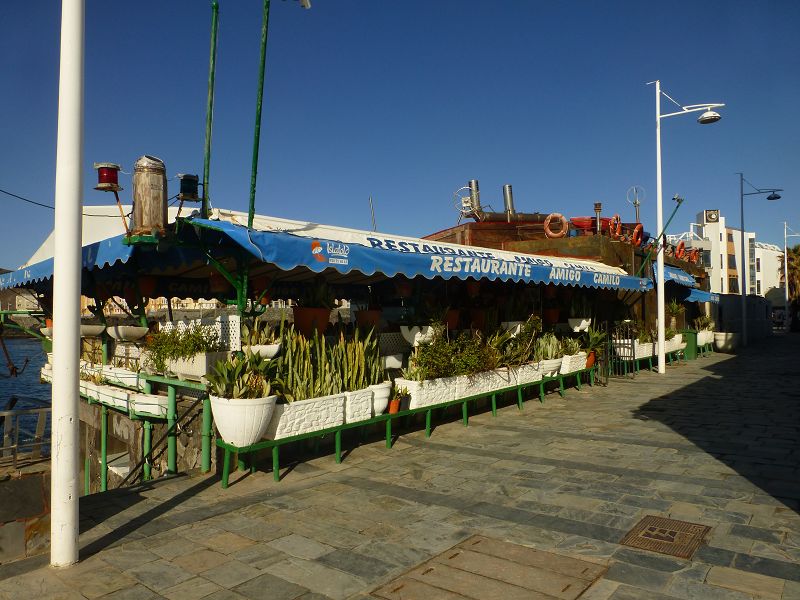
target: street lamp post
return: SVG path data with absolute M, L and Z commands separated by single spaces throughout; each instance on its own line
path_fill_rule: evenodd
M 657 341 L 658 355 L 658 372 L 663 374 L 666 370 L 665 349 L 665 312 L 664 247 L 665 233 L 663 229 L 662 198 L 661 128 L 661 119 L 670 117 L 703 111 L 697 122 L 701 124 L 711 124 L 721 119 L 720 115 L 712 109 L 725 106 L 719 103 L 711 103 L 691 105 L 682 105 L 661 90 L 660 80 L 649 83 L 656 85 L 656 134 L 657 156 L 657 230 L 658 234 L 657 251 L 657 279 L 656 283 L 657 301 L 657 321 L 658 337 Z M 662 95 L 678 106 L 680 111 L 661 115 L 661 99 Z
M 761 189 L 757 188 L 744 178 L 742 173 L 738 173 L 740 177 L 740 212 L 741 234 L 741 250 L 740 254 L 741 266 L 741 308 L 742 330 L 742 346 L 747 346 L 747 323 L 746 319 L 747 313 L 746 307 L 747 285 L 747 264 L 748 253 L 745 245 L 744 204 L 744 196 L 768 194 L 767 200 L 773 201 L 782 198 L 777 192 L 784 190 L 775 188 L 765 189 Z M 744 193 L 744 185 L 745 182 L 757 191 Z

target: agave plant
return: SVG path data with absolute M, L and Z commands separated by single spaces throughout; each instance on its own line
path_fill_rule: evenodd
M 271 381 L 274 375 L 274 363 L 256 353 L 248 352 L 242 355 L 235 355 L 227 360 L 218 362 L 211 373 L 206 375 L 213 394 L 219 397 L 237 399 L 260 398 L 269 396 L 271 391 Z
M 243 323 L 241 329 L 241 336 L 243 345 L 267 345 L 277 343 L 281 337 L 284 324 L 284 320 L 282 315 L 279 327 L 275 327 L 269 324 L 266 320 L 257 318 L 253 319 L 251 323 Z
M 564 356 L 578 354 L 581 350 L 580 344 L 577 339 L 567 337 L 561 340 L 561 351 Z
M 536 339 L 534 347 L 534 360 L 550 360 L 558 358 L 562 356 L 560 343 L 553 333 L 549 332 Z

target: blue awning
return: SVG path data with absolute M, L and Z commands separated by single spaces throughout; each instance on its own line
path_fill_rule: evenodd
M 719 293 L 717 294 L 694 288 L 688 289 L 688 294 L 683 300 L 687 302 L 706 302 L 719 303 L 720 299 Z
M 118 236 L 87 245 L 82 248 L 82 268 L 88 271 L 99 269 L 118 263 L 126 263 L 133 254 L 133 247 L 123 244 L 124 236 Z M 29 284 L 46 280 L 52 278 L 54 266 L 54 258 L 50 259 L 0 275 L 0 289 L 18 287 L 24 284 Z
M 666 282 L 672 281 L 686 287 L 699 287 L 694 277 L 685 271 L 676 267 L 674 267 L 664 264 L 664 276 Z M 655 281 L 657 278 L 657 265 L 653 263 L 653 275 Z
M 390 277 L 400 274 L 407 277 L 481 279 L 574 285 L 586 287 L 645 291 L 653 286 L 651 280 L 622 274 L 619 269 L 595 262 L 510 252 L 485 248 L 445 244 L 429 240 L 397 237 L 368 232 L 344 231 L 336 238 L 313 237 L 314 228 L 308 228 L 300 235 L 283 231 L 257 231 L 226 221 L 191 219 L 188 223 L 222 233 L 262 262 L 273 264 L 286 271 L 301 266 L 318 273 L 330 268 L 344 274 L 355 271 L 368 275 L 379 273 Z M 317 233 L 333 233 L 336 229 L 319 227 Z
M 453 244 L 308 223 L 259 217 L 254 230 L 231 220 L 239 213 L 230 213 L 229 221 L 193 218 L 180 219 L 176 240 L 157 249 L 133 247 L 123 244 L 124 236 L 118 236 L 83 248 L 84 285 L 87 278 L 87 271 L 100 270 L 92 276 L 103 278 L 130 276 L 131 272 L 178 275 L 183 271 L 196 270 L 195 277 L 208 277 L 208 260 L 203 248 L 217 259 L 246 252 L 260 262 L 284 271 L 308 270 L 309 274 L 334 271 L 344 275 L 354 272 L 367 276 L 378 275 L 434 278 L 481 279 L 571 285 L 585 287 L 645 291 L 652 288 L 652 280 L 628 275 L 621 269 L 593 261 L 519 253 Z M 54 261 L 50 260 L 0 276 L 0 289 L 44 281 L 52 277 Z

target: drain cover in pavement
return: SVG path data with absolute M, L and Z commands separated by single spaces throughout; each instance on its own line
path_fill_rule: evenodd
M 575 600 L 599 577 L 606 572 L 605 566 L 481 536 L 473 536 L 372 592 L 372 596 L 385 600 L 483 600 L 499 598 L 506 600 Z
M 700 524 L 649 515 L 643 518 L 620 542 L 620 544 L 686 559 L 690 559 L 702 542 L 705 536 L 711 528 Z

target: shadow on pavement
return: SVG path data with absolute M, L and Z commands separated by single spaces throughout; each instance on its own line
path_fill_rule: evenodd
M 748 346 L 730 359 L 707 365 L 708 375 L 700 380 L 643 404 L 635 413 L 636 418 L 661 422 L 760 488 L 767 494 L 795 511 L 800 512 L 800 377 L 798 362 L 800 354 L 800 334 L 779 334 Z

